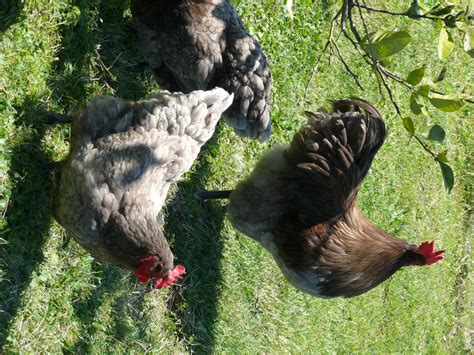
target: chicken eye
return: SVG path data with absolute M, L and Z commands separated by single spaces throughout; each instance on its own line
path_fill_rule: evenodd
M 153 270 L 153 271 L 158 273 L 161 272 L 162 268 L 162 265 L 159 263 L 158 263 Z

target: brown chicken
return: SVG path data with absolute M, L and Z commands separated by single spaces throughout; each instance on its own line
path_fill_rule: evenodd
M 170 94 L 165 92 L 137 102 L 127 102 L 118 98 L 108 97 L 96 98 L 73 118 L 71 132 L 71 145 L 69 154 L 57 169 L 57 182 L 53 202 L 53 212 L 56 219 L 76 240 L 96 258 L 132 270 L 142 283 L 152 280 L 155 288 L 166 287 L 178 280 L 185 271 L 183 266 L 174 266 L 172 252 L 157 220 L 171 184 L 176 181 L 191 167 L 201 148 L 211 137 L 222 113 L 232 102 L 232 95 L 219 88 L 209 91 L 196 91 L 187 95 L 179 93 Z
M 417 246 L 391 235 L 372 224 L 357 208 L 357 194 L 375 155 L 384 142 L 387 130 L 380 114 L 372 105 L 360 99 L 347 99 L 334 102 L 332 114 L 320 110 L 315 113 L 307 113 L 308 121 L 295 135 L 290 145 L 277 147 L 265 154 L 258 162 L 253 172 L 232 191 L 212 191 L 203 193 L 204 198 L 229 198 L 228 214 L 234 227 L 257 241 L 267 249 L 291 284 L 302 291 L 319 297 L 356 296 L 368 291 L 388 278 L 403 266 L 418 265 L 429 265 L 441 260 L 444 250 L 434 252 L 434 243 L 425 242 Z
M 231 2 L 226 0 L 132 0 L 131 7 L 139 44 L 144 56 L 145 60 L 154 71 L 158 83 L 168 90 L 187 93 L 193 90 L 206 90 L 219 86 L 234 94 L 234 102 L 224 116 L 239 136 L 246 136 L 264 141 L 271 135 L 270 106 L 272 81 L 266 58 L 258 42 L 246 30 Z

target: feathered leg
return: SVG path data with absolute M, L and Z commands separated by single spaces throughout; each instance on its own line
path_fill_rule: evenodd
M 199 193 L 198 192 L 198 196 L 202 201 L 213 199 L 228 199 L 232 191 L 232 190 L 212 191 L 211 191 L 204 190 Z
M 48 125 L 61 124 L 67 124 L 71 123 L 72 119 L 72 117 L 64 114 L 60 114 L 48 111 L 44 113 L 45 119 L 46 117 L 46 122 Z
M 61 161 L 49 161 L 45 162 L 41 162 L 38 166 L 41 172 L 48 173 L 59 168 L 61 165 Z

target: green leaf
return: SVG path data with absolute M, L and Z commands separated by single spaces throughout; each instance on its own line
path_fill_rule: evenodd
M 422 14 L 421 12 L 420 5 L 418 2 L 418 0 L 413 0 L 410 6 L 406 12 L 407 15 L 411 18 L 415 18 L 415 19 Z
M 421 97 L 429 98 L 429 96 L 432 86 L 431 84 L 424 84 L 416 87 L 415 90 L 416 90 L 418 95 L 423 96 Z
M 409 33 L 405 31 L 378 31 L 370 34 L 363 39 L 361 43 L 361 47 L 365 52 L 373 57 L 378 60 L 382 60 L 394 54 L 399 52 L 411 41 L 411 37 Z
M 452 37 L 450 33 L 445 28 L 441 28 L 439 36 L 438 49 L 438 55 L 441 60 L 445 60 L 451 53 L 454 47 L 454 45 Z
M 473 20 L 474 18 L 474 0 L 470 0 L 466 10 L 465 17 L 466 20 L 469 21 Z
M 474 57 L 474 47 L 473 49 L 474 41 L 474 26 L 470 26 L 466 28 L 464 39 L 464 50 L 472 57 Z
M 456 14 L 452 15 L 446 15 L 448 16 L 444 17 L 443 22 L 447 27 L 452 28 L 456 28 L 457 26 L 456 22 L 461 20 L 461 18 L 465 13 L 462 9 L 460 12 L 459 10 Z
M 435 10 L 440 8 L 442 4 L 440 3 L 439 3 L 435 5 L 431 8 L 427 10 L 425 14 L 428 14 Z
M 447 150 L 445 150 L 440 152 L 439 152 L 436 158 L 437 161 L 441 163 L 446 163 L 448 162 L 447 155 Z
M 440 19 L 436 19 L 438 20 L 433 20 L 433 24 L 435 29 L 439 31 L 443 28 L 443 21 Z
M 403 125 L 404 127 L 410 135 L 410 137 L 413 137 L 415 133 L 415 129 L 413 121 L 410 117 L 404 117 L 402 118 L 403 122 Z
M 450 95 L 443 95 L 431 93 L 429 99 L 432 105 L 441 111 L 446 112 L 453 112 L 457 111 L 462 107 L 463 107 L 465 103 L 463 99 L 456 98 Z
M 421 106 L 418 102 L 417 99 L 418 94 L 417 96 L 415 93 L 412 93 L 410 97 L 410 108 L 412 112 L 416 115 L 420 115 L 422 113 Z
M 422 67 L 415 69 L 409 73 L 405 81 L 414 86 L 420 83 L 424 76 L 425 72 L 425 65 L 422 66 Z
M 427 11 L 430 9 L 429 5 L 426 4 L 426 2 L 425 4 L 423 0 L 419 0 L 418 3 L 419 7 L 426 12 Z
M 446 6 L 437 8 L 437 9 L 429 11 L 429 14 L 433 16 L 437 16 L 441 17 L 450 13 L 454 9 L 455 5 L 450 3 L 449 2 Z
M 448 67 L 444 66 L 443 67 L 435 80 L 435 82 L 439 82 L 444 80 L 446 75 L 447 68 Z
M 422 116 L 423 115 L 427 117 L 429 116 L 429 113 L 425 105 L 421 105 Z
M 441 126 L 437 125 L 433 125 L 430 129 L 430 130 L 427 137 L 430 140 L 435 141 L 441 143 L 443 143 L 446 135 L 444 130 Z
M 454 174 L 452 169 L 448 164 L 440 162 L 439 164 L 441 169 L 445 188 L 449 191 L 447 192 L 450 193 L 454 185 Z

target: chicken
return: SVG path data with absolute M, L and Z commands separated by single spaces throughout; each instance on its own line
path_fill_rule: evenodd
M 271 132 L 270 107 L 272 79 L 266 58 L 259 43 L 247 32 L 230 0 L 132 0 L 131 7 L 139 45 L 146 61 L 153 70 L 159 85 L 171 91 L 180 91 L 187 93 L 193 90 L 206 90 L 219 86 L 234 94 L 234 102 L 224 116 L 238 135 L 249 137 L 263 141 L 267 140 Z
M 387 130 L 380 114 L 372 105 L 360 99 L 347 99 L 334 102 L 331 114 L 320 110 L 315 113 L 307 113 L 308 120 L 295 135 L 290 145 L 277 147 L 265 154 L 258 162 L 250 176 L 238 184 L 234 191 L 203 192 L 203 198 L 229 198 L 228 212 L 230 220 L 236 229 L 257 241 L 271 253 L 280 269 L 292 285 L 302 291 L 315 296 L 327 298 L 340 296 L 349 297 L 365 293 L 388 278 L 403 266 L 432 264 L 443 258 L 443 250 L 434 252 L 434 243 L 423 243 L 417 246 L 391 235 L 372 224 L 357 208 L 357 194 L 375 155 L 384 142 Z
M 137 102 L 128 102 L 112 97 L 101 97 L 94 100 L 72 120 L 70 152 L 65 160 L 58 165 L 53 203 L 53 212 L 56 219 L 76 240 L 96 258 L 134 271 L 141 283 L 153 280 L 155 288 L 166 287 L 178 280 L 186 270 L 180 265 L 173 268 L 173 255 L 157 221 L 158 215 L 165 201 L 170 184 L 178 180 L 191 166 L 203 145 L 211 138 L 221 114 L 232 103 L 233 95 L 220 88 L 209 91 L 196 91 L 186 95 L 165 93 Z

